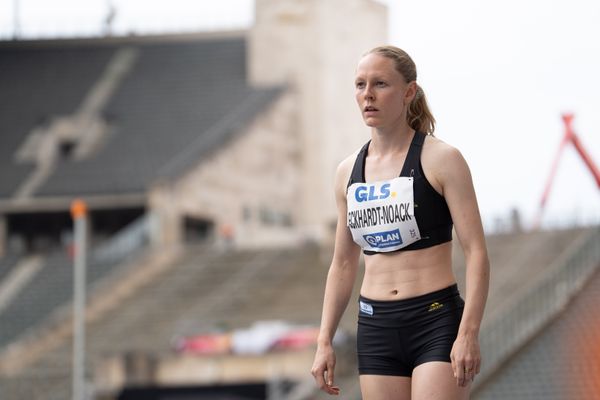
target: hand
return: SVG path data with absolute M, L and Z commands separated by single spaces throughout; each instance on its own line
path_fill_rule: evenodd
M 335 354 L 332 346 L 330 344 L 326 345 L 319 345 L 317 349 L 311 372 L 319 388 L 327 393 L 331 395 L 339 395 L 340 391 L 339 387 L 333 386 L 334 382 L 334 371 L 336 360 Z
M 469 335 L 459 335 L 453 345 L 450 357 L 455 377 L 457 381 L 457 385 L 463 387 L 468 385 L 480 371 L 481 358 L 479 344 L 477 336 Z

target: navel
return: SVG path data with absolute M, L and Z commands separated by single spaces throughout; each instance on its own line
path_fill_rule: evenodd
M 392 290 L 390 293 L 393 295 L 397 295 L 398 294 L 398 290 Z

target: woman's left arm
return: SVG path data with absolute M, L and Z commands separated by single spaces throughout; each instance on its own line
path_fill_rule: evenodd
M 438 170 L 438 179 L 450 211 L 457 235 L 464 253 L 466 265 L 466 291 L 465 306 L 457 337 L 451 353 L 452 366 L 458 386 L 466 386 L 480 370 L 481 359 L 478 336 L 487 298 L 489 285 L 490 268 L 481 219 L 471 175 L 469 168 L 464 158 L 458 150 L 444 144 L 440 143 L 443 147 L 439 159 L 444 167 Z

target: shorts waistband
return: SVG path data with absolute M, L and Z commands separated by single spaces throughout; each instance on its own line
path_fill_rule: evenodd
M 365 302 L 382 311 L 399 311 L 411 309 L 435 302 L 443 301 L 446 299 L 455 297 L 460 295 L 457 284 L 456 283 L 448 287 L 428 293 L 409 298 L 396 300 L 375 300 L 367 298 L 359 294 L 359 301 Z

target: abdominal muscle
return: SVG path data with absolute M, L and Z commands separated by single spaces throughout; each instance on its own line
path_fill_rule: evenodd
M 365 255 L 365 272 L 360 292 L 363 297 L 374 300 L 396 300 L 414 297 L 448 287 L 456 282 L 452 269 L 451 260 L 452 245 L 450 241 L 442 244 L 423 249 L 415 250 L 394 252 L 390 254 Z

